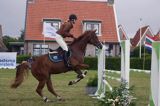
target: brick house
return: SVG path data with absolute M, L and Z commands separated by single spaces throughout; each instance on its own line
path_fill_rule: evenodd
M 25 42 L 24 47 L 25 53 L 30 53 L 33 55 L 40 55 L 48 52 L 48 48 L 55 49 L 58 47 L 57 43 L 53 40 L 55 39 L 44 38 L 42 34 L 43 26 L 43 22 L 47 22 L 52 24 L 52 25 L 58 29 L 59 28 L 61 23 L 65 22 L 68 18 L 69 15 L 73 13 L 77 15 L 78 19 L 71 32 L 75 37 L 77 37 L 82 34 L 85 30 L 96 29 L 97 29 L 97 35 L 101 41 L 105 42 L 105 44 L 109 49 L 111 51 L 105 51 L 110 53 L 114 56 L 119 55 L 119 45 L 117 33 L 116 20 L 114 12 L 114 7 L 110 5 L 108 5 L 108 2 L 100 0 L 101 1 L 97 1 L 73 0 L 27 0 L 26 14 L 25 33 Z M 86 56 L 95 56 L 96 52 L 96 48 L 92 45 L 88 45 L 87 47 Z M 65 39 L 67 43 L 71 43 L 71 39 Z
M 151 26 L 146 26 L 139 28 L 136 33 L 133 39 L 131 40 L 132 48 L 133 49 L 141 44 L 140 43 L 140 41 L 143 46 L 146 38 L 146 36 L 147 34 L 151 36 L 155 36 L 154 35 L 150 27 Z
M 160 41 L 160 29 L 155 36 L 154 35 L 154 39 L 157 41 Z

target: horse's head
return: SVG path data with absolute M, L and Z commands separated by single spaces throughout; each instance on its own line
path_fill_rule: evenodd
M 96 34 L 96 30 L 93 30 L 92 32 L 91 30 L 88 36 L 89 38 L 89 42 L 87 42 L 95 46 L 100 49 L 102 49 L 102 44 L 99 40 Z

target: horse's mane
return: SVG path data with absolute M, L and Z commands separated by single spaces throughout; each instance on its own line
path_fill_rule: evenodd
M 79 36 L 78 38 L 73 41 L 70 45 L 72 45 L 76 42 L 80 40 L 85 36 L 88 35 L 89 32 L 90 34 L 91 30 L 87 30 L 89 31 L 86 31 Z

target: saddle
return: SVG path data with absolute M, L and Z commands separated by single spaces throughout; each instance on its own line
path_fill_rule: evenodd
M 55 50 L 49 49 L 49 53 L 48 54 L 49 58 L 52 62 L 56 63 L 64 61 L 66 67 L 70 68 L 71 67 L 70 60 L 69 59 L 71 55 L 71 51 L 69 50 L 67 54 L 60 46 L 59 48 L 58 48 Z

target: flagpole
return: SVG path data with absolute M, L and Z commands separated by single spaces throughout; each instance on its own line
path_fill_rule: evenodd
M 144 45 L 144 49 L 143 60 L 143 71 L 145 67 L 145 47 Z
M 140 40 L 139 40 L 140 42 L 139 47 L 140 45 L 139 52 L 139 57 L 141 60 L 141 23 L 142 19 L 140 17 Z

